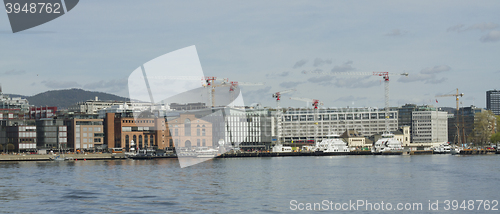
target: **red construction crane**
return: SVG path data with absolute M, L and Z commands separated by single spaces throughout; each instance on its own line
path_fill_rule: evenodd
M 264 83 L 254 83 L 244 82 L 230 81 L 230 86 L 229 90 L 231 94 L 231 102 L 234 102 L 234 90 L 240 86 L 260 86 L 266 84 Z
M 290 99 L 301 101 L 307 102 L 311 102 L 314 107 L 314 109 L 318 109 L 318 105 L 323 105 L 323 102 L 318 101 L 320 100 L 314 99 L 306 98 L 290 97 Z
M 289 90 L 288 90 L 277 92 L 273 94 L 272 95 L 273 98 L 276 98 L 277 105 L 277 109 L 276 107 L 277 111 L 280 107 L 280 103 L 281 97 L 282 94 L 289 93 L 297 90 L 295 89 L 291 89 Z
M 312 73 L 324 75 L 349 75 L 368 76 L 370 75 L 375 76 L 379 76 L 383 77 L 384 81 L 385 89 L 385 124 L 386 132 L 389 133 L 389 125 L 388 121 L 389 117 L 389 75 L 399 75 L 408 76 L 408 73 L 402 73 L 382 72 L 310 72 L 304 71 L 303 73 L 305 74 Z

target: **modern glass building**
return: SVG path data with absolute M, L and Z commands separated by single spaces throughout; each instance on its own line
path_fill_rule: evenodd
M 487 110 L 491 110 L 495 115 L 500 115 L 500 91 L 498 90 L 491 90 L 486 92 L 486 102 Z

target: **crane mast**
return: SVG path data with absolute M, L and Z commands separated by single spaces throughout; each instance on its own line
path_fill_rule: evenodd
M 390 129 L 389 128 L 389 75 L 399 75 L 408 76 L 408 73 L 402 73 L 382 72 L 328 72 L 310 72 L 312 73 L 324 75 L 351 75 L 364 76 L 368 75 L 379 76 L 383 77 L 384 81 L 385 93 L 385 133 L 389 133 Z M 304 72 L 302 73 L 306 74 L 309 72 Z
M 456 126 L 457 130 L 456 134 L 457 138 L 457 144 L 461 144 L 463 148 L 463 142 L 461 141 L 460 132 L 458 115 L 459 109 L 459 97 L 463 97 L 464 95 L 464 93 L 459 93 L 459 89 L 457 88 L 455 94 L 451 94 L 439 95 L 435 97 L 455 97 L 456 99 Z

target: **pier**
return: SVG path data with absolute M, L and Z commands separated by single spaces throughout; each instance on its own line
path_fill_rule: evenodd
M 80 160 L 84 161 L 85 160 L 105 160 L 120 159 L 124 159 L 126 158 L 124 154 L 120 154 L 104 153 L 100 154 L 96 153 L 90 153 L 86 154 L 67 154 L 61 155 L 65 158 L 69 160 L 79 161 Z M 54 157 L 59 155 L 57 154 L 44 155 L 32 154 L 20 154 L 18 155 L 0 155 L 0 161 L 49 161 Z

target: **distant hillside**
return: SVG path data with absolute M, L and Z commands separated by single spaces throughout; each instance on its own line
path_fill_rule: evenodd
M 118 96 L 111 94 L 100 92 L 87 91 L 80 89 L 65 89 L 61 90 L 54 90 L 45 92 L 32 96 L 25 96 L 21 95 L 7 94 L 11 97 L 20 97 L 25 98 L 29 101 L 30 105 L 39 106 L 56 106 L 59 108 L 67 108 L 75 103 L 90 100 L 94 100 L 96 96 L 101 100 L 127 101 L 128 98 Z

